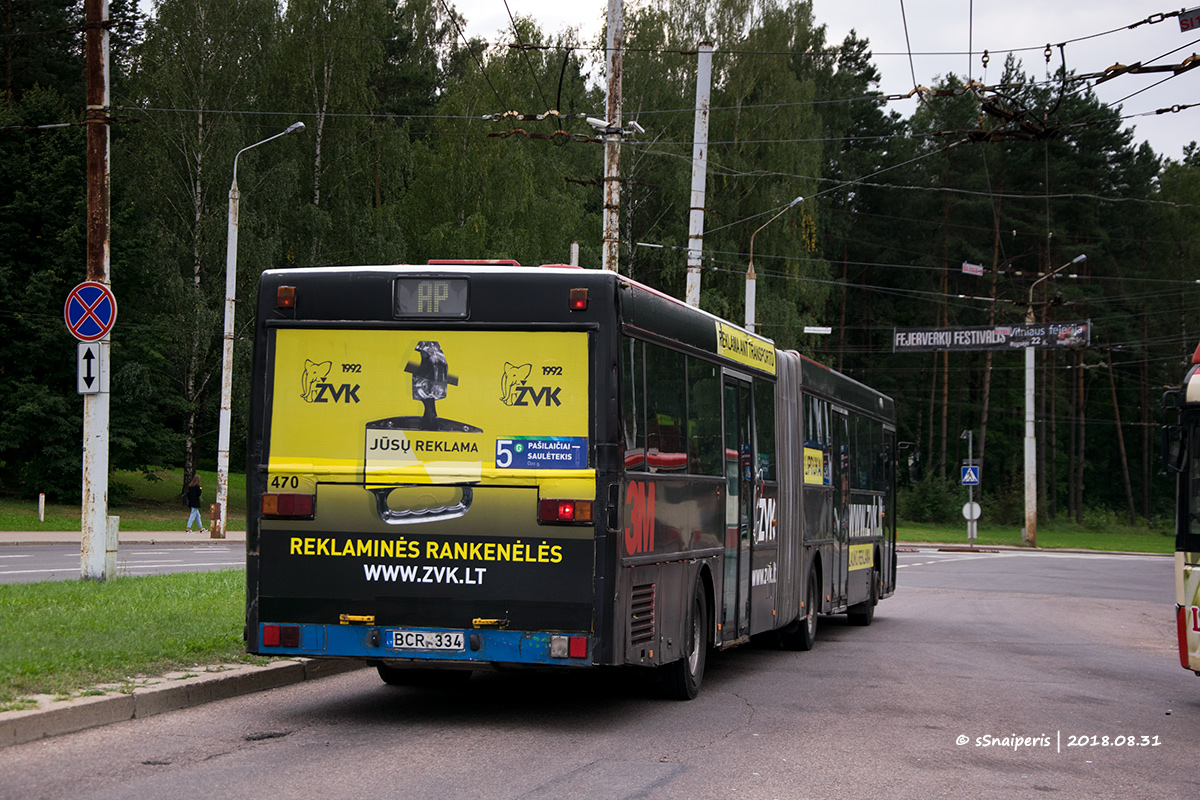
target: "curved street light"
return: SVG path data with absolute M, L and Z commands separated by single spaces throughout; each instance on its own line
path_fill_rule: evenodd
M 786 212 L 804 201 L 804 196 L 798 196 L 755 231 L 750 238 L 749 264 L 746 276 L 745 327 L 749 332 L 754 332 L 754 328 L 756 296 L 756 274 L 754 268 L 754 239 L 756 235 Z
M 229 447 L 230 432 L 236 273 L 238 234 L 238 214 L 239 192 L 237 184 L 237 162 L 241 154 L 262 144 L 290 134 L 304 132 L 305 123 L 297 121 L 283 131 L 239 150 L 235 155 L 233 163 L 233 175 L 229 195 L 226 271 L 226 285 L 224 305 L 224 328 L 217 475 L 216 514 L 210 529 L 210 538 L 225 538 L 227 513 Z

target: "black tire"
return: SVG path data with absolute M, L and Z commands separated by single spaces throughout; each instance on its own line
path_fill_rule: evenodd
M 685 651 L 681 658 L 662 667 L 663 692 L 668 698 L 679 700 L 692 700 L 698 695 L 702 682 L 707 656 L 708 605 L 702 589 L 702 582 L 697 579 L 693 594 L 693 605 L 689 628 L 688 641 Z
M 377 664 L 377 670 L 380 678 L 388 685 L 397 686 L 448 689 L 456 688 L 465 684 L 471 677 L 471 670 L 447 669 L 410 669 L 396 668 L 381 664 Z
M 871 577 L 870 596 L 868 600 L 850 607 L 847 613 L 848 620 L 853 624 L 860 626 L 868 626 L 872 623 L 875 609 L 879 599 L 880 574 L 877 569 L 873 569 Z
M 797 621 L 796 629 L 783 634 L 785 638 L 785 645 L 790 649 L 800 651 L 808 651 L 812 649 L 815 643 L 817 631 L 818 597 L 818 590 L 815 572 L 810 571 L 806 583 L 805 602 L 806 614 Z

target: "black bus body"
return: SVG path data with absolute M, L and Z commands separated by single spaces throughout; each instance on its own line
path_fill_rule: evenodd
M 700 688 L 706 649 L 730 647 L 769 632 L 796 649 L 812 647 L 818 614 L 846 613 L 864 625 L 895 587 L 895 430 L 893 400 L 803 356 L 615 273 L 580 268 L 438 263 L 418 266 L 339 267 L 267 271 L 261 276 L 256 320 L 247 465 L 247 633 L 250 653 L 364 659 L 392 684 L 508 667 L 661 666 L 669 695 L 690 699 Z

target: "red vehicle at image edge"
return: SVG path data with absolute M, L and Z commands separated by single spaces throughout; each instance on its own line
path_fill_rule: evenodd
M 256 654 L 363 659 L 389 684 L 451 683 L 479 670 L 627 665 L 659 668 L 667 695 L 690 700 L 700 689 L 708 649 L 732 647 L 771 633 L 787 648 L 812 648 L 819 614 L 845 613 L 864 626 L 895 587 L 895 425 L 892 399 L 773 342 L 614 273 L 555 265 L 527 268 L 509 262 L 268 270 L 261 277 L 256 319 L 248 449 L 247 608 L 248 651 Z

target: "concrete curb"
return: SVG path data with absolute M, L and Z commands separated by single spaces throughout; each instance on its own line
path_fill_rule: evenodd
M 160 677 L 134 680 L 131 685 L 110 685 L 97 688 L 104 694 L 71 697 L 65 701 L 46 695 L 36 696 L 37 708 L 0 712 L 0 748 L 137 718 L 143 718 L 219 700 L 343 673 L 365 667 L 362 662 L 342 659 L 277 660 L 265 666 L 239 664 L 202 667 L 190 672 L 173 672 Z

